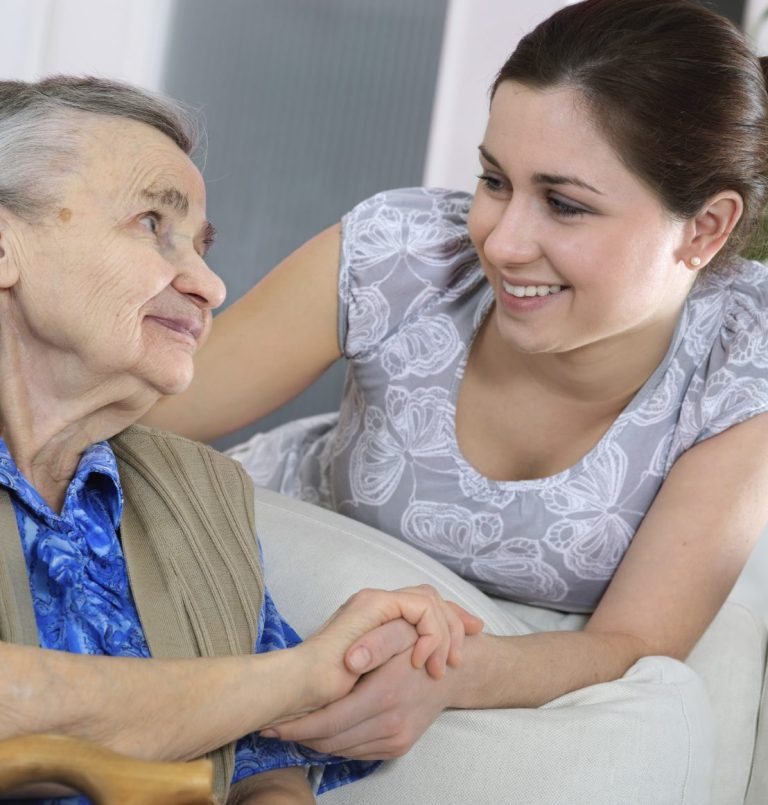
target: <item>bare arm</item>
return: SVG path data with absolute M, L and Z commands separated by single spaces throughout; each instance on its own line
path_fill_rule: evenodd
M 255 730 L 270 719 L 268 714 L 302 711 L 307 693 L 301 662 L 288 651 L 252 656 L 186 660 L 149 660 L 84 656 L 0 643 L 0 701 L 4 702 L 0 719 L 0 735 L 4 737 L 31 732 L 54 732 L 84 738 L 136 757 L 165 760 L 191 759 Z M 270 697 L 257 696 L 259 688 L 273 691 Z
M 457 613 L 430 590 L 414 588 L 391 593 L 368 590 L 354 595 L 309 641 L 291 649 L 252 656 L 175 660 L 94 657 L 0 643 L 0 738 L 32 732 L 55 732 L 87 739 L 139 758 L 176 760 L 193 758 L 272 722 L 315 709 L 348 693 L 359 675 L 412 645 L 423 660 L 437 656 L 446 659 L 449 646 L 462 637 L 456 630 Z M 361 646 L 371 659 L 358 668 L 352 661 Z M 482 626 L 468 618 L 470 632 Z
M 441 680 L 429 679 L 397 657 L 362 680 L 347 698 L 289 724 L 278 725 L 276 732 L 282 738 L 302 741 L 321 751 L 338 752 L 359 758 L 401 756 L 445 707 L 483 708 L 536 707 L 570 691 L 621 677 L 641 656 L 664 655 L 684 659 L 718 611 L 742 569 L 768 517 L 768 415 L 758 416 L 696 446 L 678 460 L 636 535 L 615 576 L 584 631 L 540 633 L 519 637 L 498 637 L 482 634 L 465 640 L 465 663 Z
M 215 319 L 210 338 L 196 358 L 194 380 L 185 393 L 162 399 L 142 420 L 146 424 L 167 429 L 198 440 L 209 441 L 263 417 L 301 392 L 323 373 L 341 355 L 338 339 L 338 272 L 340 249 L 340 226 L 336 225 L 321 233 L 285 259 L 250 291 Z
M 264 772 L 247 778 L 235 784 L 230 791 L 226 805 L 313 805 L 315 801 L 304 767 L 293 767 Z
M 510 670 L 518 692 L 503 694 L 508 706 L 536 706 L 569 691 L 619 677 L 642 656 L 661 654 L 684 660 L 725 601 L 768 519 L 768 416 L 762 414 L 692 448 L 677 461 L 642 524 L 606 592 L 583 632 L 544 634 L 506 640 L 517 647 L 488 649 L 501 665 L 497 673 L 504 678 L 504 666 Z M 475 694 L 485 701 L 489 693 L 478 689 Z

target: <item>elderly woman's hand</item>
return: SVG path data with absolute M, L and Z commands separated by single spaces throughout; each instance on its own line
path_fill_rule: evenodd
M 408 642 L 406 646 L 392 646 L 392 650 L 386 654 L 375 650 L 381 648 L 380 636 L 403 620 L 414 627 L 416 638 L 411 657 L 414 668 L 425 668 L 434 679 L 440 679 L 445 674 L 446 664 L 456 668 L 461 663 L 461 650 L 465 634 L 477 634 L 483 627 L 483 621 L 452 602 L 444 600 L 432 586 L 424 584 L 411 588 L 405 588 L 393 592 L 402 595 L 416 594 L 412 601 L 399 598 L 397 605 L 402 607 L 401 600 L 407 603 L 408 609 L 401 609 L 400 618 L 379 627 L 355 642 L 346 653 L 345 662 L 349 670 L 359 674 L 368 672 L 378 667 L 393 656 L 414 643 Z M 382 592 L 373 590 L 358 592 L 350 601 L 364 594 Z M 343 607 L 328 621 L 327 626 L 341 613 Z
M 410 660 L 414 668 L 424 668 L 435 680 L 444 676 L 446 665 L 457 666 L 461 661 L 461 649 L 465 634 L 475 634 L 482 629 L 482 621 L 451 602 L 447 602 L 429 585 L 392 591 L 364 589 L 354 595 L 305 643 L 294 650 L 312 655 L 310 666 L 318 707 L 342 697 L 349 691 L 360 676 L 382 665 L 392 657 L 411 648 Z
M 305 767 L 292 767 L 272 770 L 253 775 L 234 784 L 230 790 L 226 805 L 310 805 L 316 801 L 311 789 Z

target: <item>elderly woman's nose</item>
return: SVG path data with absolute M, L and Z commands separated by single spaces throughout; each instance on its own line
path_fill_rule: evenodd
M 212 309 L 218 308 L 224 302 L 226 295 L 226 286 L 219 276 L 209 268 L 201 256 L 196 255 L 185 261 L 173 284 L 176 290 L 189 296 L 197 297 L 199 306 Z

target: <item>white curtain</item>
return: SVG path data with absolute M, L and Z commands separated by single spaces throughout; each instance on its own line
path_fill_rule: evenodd
M 424 175 L 424 184 L 474 191 L 478 169 L 477 146 L 481 142 L 488 113 L 488 89 L 500 67 L 515 48 L 520 38 L 540 22 L 560 8 L 576 1 L 550 0 L 449 0 L 440 66 L 431 122 L 430 136 Z
M 169 18 L 173 0 L 0 0 L 3 31 L 3 46 L 0 50 L 0 78 L 30 80 L 56 73 L 89 74 L 126 80 L 153 89 L 159 88 L 164 61 Z
M 759 55 L 768 55 L 768 0 L 747 0 L 745 11 L 745 28 L 755 44 L 755 48 Z

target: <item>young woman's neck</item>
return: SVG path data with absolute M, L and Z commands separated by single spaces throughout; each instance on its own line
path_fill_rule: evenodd
M 675 314 L 647 325 L 641 329 L 565 352 L 527 354 L 501 343 L 498 331 L 492 324 L 487 328 L 481 343 L 481 350 L 489 369 L 502 379 L 506 376 L 513 383 L 522 373 L 548 395 L 565 398 L 578 405 L 593 406 L 604 411 L 621 411 L 644 384 L 664 358 L 669 348 L 680 311 Z

